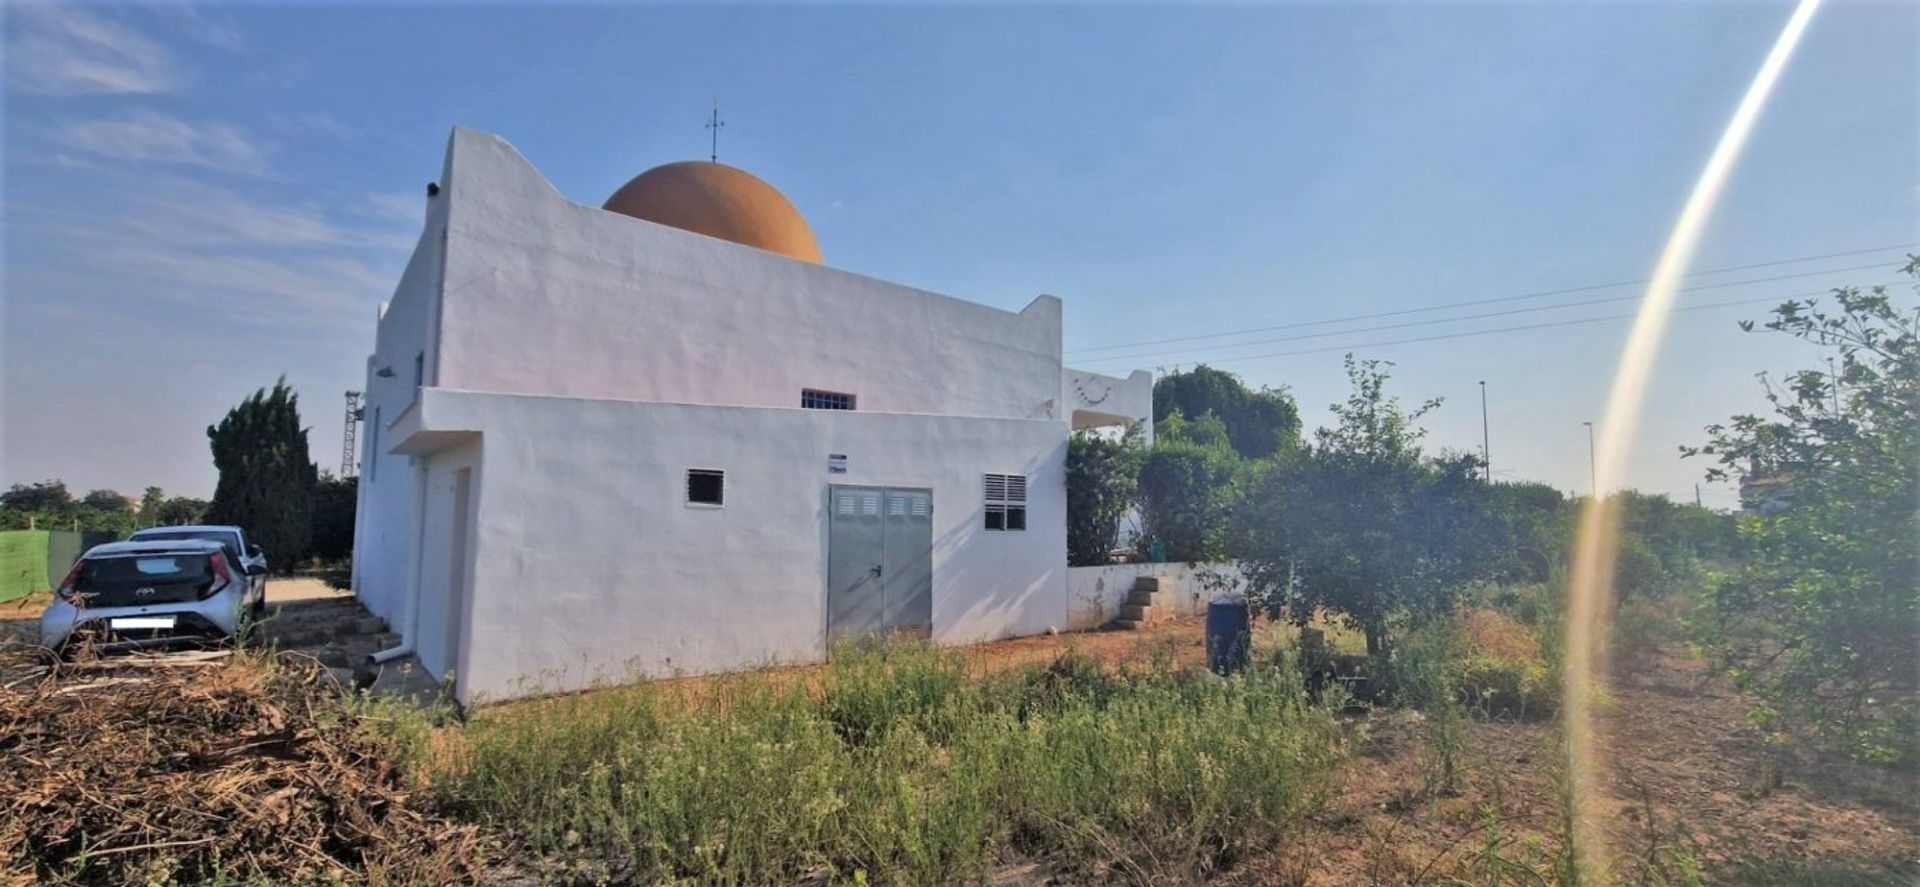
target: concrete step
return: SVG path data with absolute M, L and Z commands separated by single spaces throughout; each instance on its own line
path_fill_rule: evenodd
M 1151 606 L 1157 603 L 1158 594 L 1154 591 L 1136 587 L 1129 591 L 1124 603 L 1130 605 Z
M 1134 585 L 1134 590 L 1143 590 L 1150 593 L 1165 590 L 1171 590 L 1173 584 L 1172 580 L 1164 577 L 1148 575 L 1150 576 L 1137 576 Z
M 1150 621 L 1152 617 L 1153 607 L 1145 605 L 1128 604 L 1121 606 L 1119 619 L 1137 621 L 1143 623 Z
M 1140 630 L 1147 627 L 1147 623 L 1143 620 L 1136 620 L 1123 617 L 1116 620 L 1113 624 L 1117 627 L 1124 630 Z

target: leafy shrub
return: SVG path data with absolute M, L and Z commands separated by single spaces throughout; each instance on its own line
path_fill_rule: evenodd
M 1069 566 L 1104 565 L 1117 545 L 1120 523 L 1135 502 L 1139 470 L 1144 454 L 1136 428 L 1129 427 L 1124 437 L 1117 439 L 1084 431 L 1075 431 L 1069 439 L 1066 468 L 1067 480 L 1067 536 Z
M 957 722 L 976 707 L 977 688 L 971 686 L 963 660 L 922 644 L 891 644 L 864 648 L 850 644 L 840 644 L 834 649 L 820 712 L 832 723 L 842 738 L 854 745 L 869 745 L 896 724 L 910 724 L 937 742 L 949 738 Z
M 1498 610 L 1489 608 L 1476 608 L 1460 613 L 1459 621 L 1468 648 L 1497 657 L 1519 661 L 1538 661 L 1541 655 L 1540 641 L 1529 628 L 1514 618 Z
M 1920 722 L 1920 685 L 1915 681 L 1913 628 L 1920 620 L 1914 577 L 1920 574 L 1920 420 L 1920 321 L 1909 298 L 1895 298 L 1886 287 L 1834 290 L 1834 308 L 1794 299 L 1781 304 L 1765 327 L 1818 346 L 1831 362 L 1824 368 L 1799 371 L 1764 389 L 1770 410 L 1765 415 L 1741 415 L 1707 429 L 1709 443 L 1689 453 L 1714 457 L 1709 479 L 1740 478 L 1748 513 L 1739 518 L 1740 565 L 1715 579 L 1703 598 L 1699 640 L 1736 681 L 1789 726 L 1803 729 L 1867 761 L 1920 763 L 1912 726 Z M 1910 257 L 1904 273 L 1920 278 L 1920 257 Z
M 1218 420 L 1208 416 L 1189 424 L 1176 413 L 1161 424 L 1160 438 L 1144 457 L 1138 476 L 1138 491 L 1143 523 L 1142 546 L 1162 542 L 1168 560 L 1201 561 L 1216 560 L 1228 554 L 1229 517 L 1239 494 L 1238 477 L 1247 467 L 1226 442 Z
M 1454 690 L 1461 704 L 1482 716 L 1531 720 L 1545 719 L 1556 713 L 1559 707 L 1560 681 L 1539 659 L 1519 660 L 1485 654 L 1472 654 L 1454 664 Z

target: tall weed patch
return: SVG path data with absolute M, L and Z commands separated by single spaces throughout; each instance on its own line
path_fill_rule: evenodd
M 458 811 L 516 834 L 537 854 L 560 859 L 592 858 L 610 877 L 643 882 L 764 883 L 819 877 L 894 883 L 978 881 L 1009 851 L 1143 879 L 1214 871 L 1248 848 L 1279 840 L 1322 801 L 1343 745 L 1331 710 L 1310 702 L 1295 667 L 1269 665 L 1230 680 L 1197 673 L 1110 674 L 1078 657 L 996 675 L 975 674 L 961 656 L 916 644 L 840 651 L 814 687 L 747 676 L 722 679 L 697 694 L 649 684 L 479 711 L 466 726 L 442 733 L 435 753 L 421 757 L 432 791 Z

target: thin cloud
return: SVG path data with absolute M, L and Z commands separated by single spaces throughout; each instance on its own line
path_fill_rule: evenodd
M 139 110 L 120 118 L 67 123 L 48 134 L 51 141 L 67 149 L 109 159 L 133 162 L 191 165 L 246 175 L 264 175 L 269 171 L 264 151 L 239 127 L 222 123 L 194 124 L 150 110 Z
M 151 94 L 169 91 L 179 84 L 179 76 L 170 53 L 160 43 L 126 25 L 72 5 L 39 3 L 13 3 L 5 14 L 13 34 L 7 45 L 6 69 L 9 88 L 20 92 L 47 95 Z
M 325 113 L 317 112 L 296 115 L 287 122 L 291 125 L 305 131 L 342 139 L 349 137 L 352 133 L 350 128 L 333 116 Z
M 424 216 L 424 198 L 417 194 L 410 193 L 382 193 L 369 195 L 363 205 L 364 213 L 369 216 L 401 222 L 419 224 Z
M 416 236 L 393 225 L 363 216 L 364 200 L 332 211 L 313 203 L 284 203 L 204 181 L 163 176 L 150 181 L 106 218 L 70 208 L 16 208 L 46 220 L 38 223 L 61 253 L 87 257 L 85 263 L 57 263 L 57 276 L 46 283 L 73 289 L 138 289 L 148 299 L 250 325 L 265 331 L 331 329 L 363 325 L 371 306 L 390 294 Z
M 239 50 L 245 47 L 245 40 L 231 17 L 224 15 L 209 15 L 196 4 L 183 0 L 183 2 L 158 4 L 154 9 L 178 18 L 186 35 L 197 42 L 225 50 Z
M 138 205 L 124 215 L 122 224 L 139 237 L 161 242 L 200 246 L 260 246 L 325 247 L 364 244 L 367 235 L 332 223 L 318 207 L 266 204 L 226 188 L 186 179 L 167 179 L 157 183 L 140 198 Z
M 193 293 L 208 306 L 269 319 L 309 319 L 316 314 L 335 314 L 360 320 L 360 308 L 392 283 L 359 259 L 332 256 L 298 259 L 237 254 L 205 254 L 174 250 L 134 248 L 109 252 L 106 260 L 141 277 L 189 285 L 183 292 Z

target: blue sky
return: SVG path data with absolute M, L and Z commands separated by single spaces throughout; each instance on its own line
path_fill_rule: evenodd
M 502 134 L 573 199 L 594 204 L 647 166 L 706 155 L 705 113 L 717 95 L 726 121 L 720 157 L 774 182 L 810 217 L 829 264 L 1015 310 L 1043 291 L 1066 300 L 1068 362 L 1109 372 L 1213 362 L 1257 384 L 1291 387 L 1311 427 L 1345 391 L 1344 346 L 1621 314 L 1623 302 L 1378 330 L 1379 326 L 1632 295 L 1632 287 L 1266 332 L 1238 332 L 1628 280 L 1645 276 L 1694 176 L 1789 9 L 1776 3 L 973 7 L 293 6 L 77 6 L 10 3 L 6 14 L 4 407 L 0 483 L 63 477 L 73 486 L 210 494 L 214 480 L 203 429 L 243 395 L 283 373 L 301 392 L 316 462 L 337 468 L 342 390 L 360 385 L 376 305 L 388 296 L 418 231 L 424 184 L 439 173 L 448 128 L 458 123 Z M 1779 88 L 1721 205 L 1695 267 L 1712 269 L 1920 242 L 1920 14 L 1911 3 L 1835 3 L 1821 13 Z M 1495 471 L 1585 491 L 1587 419 L 1596 419 L 1626 326 L 1618 320 L 1352 350 L 1395 361 L 1400 395 L 1448 401 L 1427 423 L 1435 446 L 1479 447 L 1478 380 L 1488 381 Z M 1640 488 L 1689 496 L 1704 466 L 1677 458 L 1705 424 L 1760 405 L 1756 372 L 1808 365 L 1805 348 L 1734 327 L 1767 307 L 1752 304 L 1676 316 L 1628 477 Z M 1682 306 L 1892 281 L 1899 250 L 1700 276 Z M 1728 490 L 1708 488 L 1708 504 L 1731 505 Z

